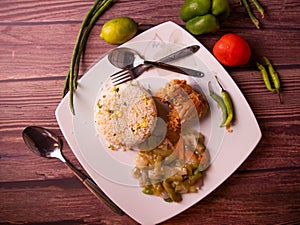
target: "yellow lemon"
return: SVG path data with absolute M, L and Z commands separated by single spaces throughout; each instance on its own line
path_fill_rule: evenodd
M 120 44 L 124 43 L 133 37 L 137 32 L 138 28 L 138 24 L 132 19 L 128 17 L 117 17 L 119 18 L 114 18 L 106 22 L 103 26 L 100 35 L 100 37 L 108 43 L 118 45 L 116 44 Z

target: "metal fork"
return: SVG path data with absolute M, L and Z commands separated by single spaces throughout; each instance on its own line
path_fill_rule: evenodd
M 174 72 L 183 74 L 200 78 L 204 77 L 204 73 L 200 71 L 195 70 L 183 67 L 175 66 L 168 64 L 167 64 L 160 62 L 144 61 L 144 63 L 139 65 L 135 67 L 129 68 L 127 70 L 123 71 L 123 70 L 118 72 L 111 75 L 111 78 L 113 85 L 118 85 L 134 79 L 138 77 L 144 72 L 150 68 L 154 66 L 155 67 L 167 70 Z
M 187 75 L 192 76 L 198 77 L 199 78 L 204 77 L 204 73 L 200 71 L 195 70 L 183 67 L 177 66 L 172 65 L 164 63 L 165 62 L 171 61 L 176 53 L 169 55 L 173 57 L 171 57 L 167 56 L 157 61 L 149 61 L 145 60 L 144 63 L 139 65 L 135 67 L 130 67 L 125 68 L 122 70 L 115 73 L 110 76 L 112 81 L 113 85 L 118 85 L 123 83 L 134 79 L 138 77 L 144 72 L 149 69 L 153 67 L 155 67 Z M 187 53 L 186 55 L 182 55 L 181 57 L 188 55 Z
M 128 67 L 115 73 L 111 75 L 110 74 L 111 80 L 112 82 L 115 86 L 126 82 L 134 79 L 138 77 L 147 70 L 151 68 L 152 66 L 153 65 L 145 64 L 141 64 L 135 67 Z

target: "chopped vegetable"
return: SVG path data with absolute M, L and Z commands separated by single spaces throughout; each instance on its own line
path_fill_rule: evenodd
M 208 167 L 210 163 L 210 156 L 208 151 L 204 145 L 204 136 L 195 131 L 190 133 L 187 133 L 180 137 L 178 142 L 173 146 L 170 141 L 166 138 L 160 145 L 153 149 L 144 151 L 141 149 L 136 158 L 136 166 L 133 170 L 133 177 L 139 179 L 140 185 L 143 187 L 142 192 L 146 194 L 154 195 L 162 197 L 166 202 L 180 202 L 182 199 L 182 194 L 196 192 L 202 184 L 202 180 L 204 172 Z
M 152 195 L 153 193 L 154 192 L 150 189 L 146 187 L 145 188 L 144 187 L 142 191 L 145 195 L 146 194 Z
M 170 198 L 164 198 L 164 201 L 169 202 L 169 203 L 174 201 Z

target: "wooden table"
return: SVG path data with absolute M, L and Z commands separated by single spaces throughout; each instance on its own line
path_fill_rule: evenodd
M 53 0 L 49 1 L 27 0 L 2 0 L 0 4 L 0 74 L 0 111 L 0 224 L 137 224 L 128 216 L 117 216 L 83 186 L 71 172 L 59 161 L 39 158 L 27 149 L 22 140 L 21 133 L 27 125 L 39 125 L 50 129 L 63 138 L 54 115 L 55 110 L 61 99 L 61 94 L 77 34 L 82 20 L 93 2 L 92 0 Z M 243 68 L 227 68 L 252 108 L 262 131 L 263 136 L 257 147 L 242 165 L 225 182 L 209 195 L 192 207 L 163 224 L 265 224 L 300 224 L 300 42 L 300 3 L 295 0 L 259 0 L 267 11 L 260 30 L 256 29 L 243 9 L 234 0 L 230 0 L 231 14 L 217 33 L 199 36 L 198 40 L 211 51 L 214 43 L 224 34 L 231 32 L 241 35 L 250 43 L 254 57 L 268 55 L 281 77 L 283 104 L 279 104 L 277 95 L 267 91 L 253 61 Z M 99 38 L 101 26 L 109 19 L 120 16 L 129 16 L 141 23 L 139 33 L 165 21 L 172 21 L 184 27 L 179 15 L 182 0 L 166 1 L 139 1 L 119 0 L 98 21 L 91 33 L 81 66 L 81 73 L 87 70 L 97 59 L 115 46 L 109 45 Z M 78 167 L 82 169 L 69 147 L 64 142 L 64 153 L 68 159 Z

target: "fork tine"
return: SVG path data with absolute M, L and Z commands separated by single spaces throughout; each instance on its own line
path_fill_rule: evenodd
M 120 71 L 117 73 L 111 75 L 111 80 L 114 85 L 116 85 L 121 84 L 130 80 L 134 79 L 134 77 L 130 70 L 126 70 L 124 71 Z
M 115 73 L 110 75 L 111 79 L 112 78 L 116 77 L 117 78 L 119 74 L 122 75 L 121 73 L 126 72 L 128 71 L 125 69 L 123 69 Z
M 141 64 L 137 66 L 132 68 L 128 67 L 123 69 L 123 70 L 118 72 L 111 75 L 110 75 L 112 83 L 115 85 L 121 84 L 134 79 L 141 75 L 141 74 L 149 68 L 150 68 L 149 65 Z
M 117 81 L 112 81 L 113 85 L 116 86 L 124 83 L 128 81 L 133 80 L 133 78 L 132 77 L 128 77 L 125 79 L 120 79 Z
M 122 73 L 114 74 L 113 74 L 110 76 L 112 81 L 114 80 L 118 81 L 117 80 L 127 77 L 129 74 L 130 73 L 126 70 L 127 71 L 122 71 Z

